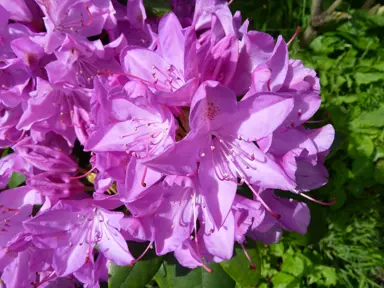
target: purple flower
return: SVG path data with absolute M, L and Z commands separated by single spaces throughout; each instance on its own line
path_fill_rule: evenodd
M 73 85 L 88 88 L 93 88 L 93 80 L 99 71 L 111 69 L 110 70 L 118 71 L 121 67 L 113 57 L 109 59 L 104 56 L 105 52 L 101 42 L 90 43 L 87 41 L 81 39 L 77 39 L 73 36 L 67 35 L 62 45 L 55 53 L 58 60 L 50 62 L 46 67 L 49 79 L 51 83 L 69 83 Z
M 209 233 L 204 233 L 204 223 L 198 233 L 185 241 L 182 246 L 180 246 L 174 251 L 174 255 L 181 265 L 191 268 L 194 268 L 198 266 L 203 266 L 209 273 L 212 270 L 204 265 L 202 257 L 209 263 L 212 262 L 221 262 L 225 260 L 229 260 L 232 256 L 233 252 L 235 237 L 235 233 L 234 216 L 232 212 L 230 212 L 224 223 L 220 228 Z
M 42 17 L 39 14 L 38 6 L 37 5 L 34 1 L 16 0 L 11 3 L 11 2 L 4 0 L 0 0 L 0 5 L 2 6 L 9 12 L 10 16 L 9 18 L 16 21 L 26 22 L 30 22 L 34 21 L 38 17 Z
M 285 230 L 306 233 L 310 218 L 309 209 L 304 203 L 276 196 L 272 189 L 287 190 L 320 204 L 331 205 L 312 198 L 304 193 L 326 184 L 328 175 L 323 163 L 334 139 L 335 131 L 331 125 L 311 130 L 305 126 L 315 114 L 321 104 L 319 80 L 314 71 L 305 67 L 299 60 L 289 59 L 288 45 L 281 36 L 275 41 L 269 34 L 248 30 L 249 20 L 243 21 L 239 11 L 232 15 L 227 2 L 219 0 L 171 0 L 172 11 L 161 17 L 148 17 L 143 0 L 131 0 L 125 6 L 114 0 L 64 0 L 0 1 L 0 149 L 9 148 L 8 155 L 0 159 L 0 188 L 5 189 L 13 172 L 25 175 L 26 185 L 0 192 L 0 273 L 2 281 L 8 287 L 65 287 L 82 284 L 86 287 L 98 287 L 100 280 L 108 281 L 108 264 L 134 265 L 153 245 L 158 256 L 173 252 L 181 265 L 192 268 L 202 266 L 210 273 L 207 263 L 231 259 L 235 242 L 239 243 L 251 264 L 251 268 L 256 268 L 244 245 L 247 237 L 267 243 L 277 242 Z M 144 252 L 135 260 L 129 252 L 127 241 L 149 242 Z M 243 185 L 247 185 L 253 195 L 252 199 L 240 196 L 236 189 Z
M 11 261 L 7 263 L 8 265 L 3 269 L 3 273 L 1 277 L 7 287 L 13 287 L 11 288 L 21 287 L 25 288 L 44 284 L 49 281 L 53 280 L 57 277 L 54 272 L 50 271 L 45 266 L 49 266 L 45 264 L 51 255 L 50 251 L 38 249 L 32 245 L 21 251 L 19 251 Z M 40 272 L 44 270 L 48 271 L 41 272 Z
M 303 126 L 296 129 L 291 129 L 281 132 L 276 132 L 273 136 L 272 142 L 267 150 L 270 154 L 274 155 L 276 161 L 278 161 L 292 180 L 297 183 L 296 191 L 307 191 L 321 187 L 327 183 L 328 174 L 323 165 L 324 157 L 327 154 L 334 139 L 335 132 L 332 125 L 327 125 L 321 128 L 309 130 L 305 130 Z
M 19 142 L 18 144 L 13 147 L 18 154 L 26 161 L 31 165 L 42 171 L 55 172 L 75 172 L 77 169 L 77 165 L 70 157 L 65 154 L 61 152 L 45 146 L 36 144 L 31 144 L 23 142 Z
M 84 192 L 85 186 L 78 180 L 66 173 L 48 172 L 44 172 L 39 174 L 28 179 L 27 184 L 28 185 L 36 190 L 43 196 L 49 197 L 52 200 L 57 200 L 62 198 L 66 198 L 80 194 Z
M 204 82 L 196 93 L 192 103 L 190 121 L 191 132 L 181 141 L 173 145 L 164 153 L 146 163 L 150 167 L 164 173 L 184 175 L 190 175 L 198 171 L 202 189 L 206 193 L 207 204 L 213 212 L 217 228 L 221 226 L 230 210 L 236 192 L 238 176 L 244 183 L 256 183 L 261 186 L 271 188 L 276 188 L 292 190 L 295 186 L 278 164 L 261 151 L 252 141 L 265 137 L 274 131 L 281 123 L 289 113 L 292 108 L 292 101 L 270 94 L 255 95 L 246 101 L 236 102 L 235 93 L 215 82 Z
M 4 148 L 9 147 L 13 145 L 19 141 L 24 135 L 23 131 L 16 129 L 16 126 L 23 112 L 20 106 L 14 108 L 10 108 L 4 105 L 0 104 L 0 111 L 1 115 L 0 120 L 0 147 Z
M 42 198 L 36 190 L 30 188 L 25 186 L 26 187 L 21 187 L 4 191 L 0 193 L 0 218 L 1 222 L 0 227 L 0 247 L 5 247 L 9 245 L 20 235 L 24 232 L 22 222 L 28 219 L 32 213 L 33 205 L 42 203 Z
M 85 1 L 79 0 L 48 1 L 44 0 L 36 0 L 45 15 L 44 22 L 47 29 L 47 32 L 45 36 L 36 39 L 36 41 L 44 45 L 44 48 L 47 53 L 51 53 L 63 43 L 67 34 L 75 34 L 87 37 L 100 34 L 106 22 L 106 20 L 110 18 L 113 13 L 113 8 L 109 0 L 94 1 L 94 0 Z
M 282 229 L 293 231 L 295 231 L 301 234 L 305 234 L 310 221 L 310 215 L 309 210 L 306 204 L 292 199 L 285 199 L 275 196 L 273 191 L 268 189 L 263 191 L 255 187 L 261 197 L 266 204 L 266 206 L 258 201 L 256 196 L 254 200 L 248 199 L 237 195 L 234 202 L 233 209 L 235 212 L 237 223 L 237 231 L 238 231 L 236 240 L 240 243 L 245 242 L 245 236 L 249 236 L 254 239 L 268 244 L 278 242 L 282 234 Z M 271 211 L 281 216 L 279 218 L 273 217 Z
M 156 32 L 158 23 L 158 19 L 147 18 L 143 1 L 139 0 L 128 1 L 126 8 L 115 0 L 113 4 L 116 14 L 115 16 L 117 21 L 116 28 L 108 31 L 108 34 L 112 41 L 123 35 L 127 41 L 129 45 L 153 48 L 156 44 L 157 36 Z
M 152 90 L 156 91 L 158 101 L 165 104 L 176 106 L 189 105 L 193 94 L 197 88 L 198 82 L 197 78 L 196 53 L 196 37 L 193 30 L 189 29 L 184 35 L 181 25 L 176 17 L 173 13 L 169 13 L 162 18 L 159 24 L 159 43 L 156 51 L 139 47 L 129 48 L 122 52 L 121 57 L 121 61 L 125 72 L 129 74 L 134 79 L 138 79 L 147 84 Z
M 45 134 L 52 131 L 64 137 L 70 144 L 74 143 L 77 136 L 81 142 L 84 142 L 88 136 L 86 130 L 89 124 L 89 109 L 90 90 L 83 88 L 76 88 L 65 85 L 54 85 L 38 77 L 37 82 L 37 90 L 32 93 L 25 111 L 16 127 L 19 129 L 37 131 Z
M 126 165 L 122 166 L 126 169 L 124 187 L 120 197 L 128 202 L 133 201 L 140 196 L 141 193 L 155 183 L 161 178 L 161 173 L 154 171 L 143 165 L 143 161 L 161 153 L 170 144 L 174 142 L 175 125 L 173 116 L 169 109 L 165 107 L 152 102 L 153 96 L 149 89 L 139 83 L 129 82 L 124 87 L 123 93 L 115 93 L 108 104 L 109 122 L 102 125 L 95 125 L 85 147 L 88 150 L 99 152 L 111 151 L 112 152 L 124 152 L 129 153 L 131 157 L 125 161 Z M 144 94 L 148 96 L 148 98 L 140 96 Z
M 96 244 L 99 248 L 101 253 L 116 264 L 121 266 L 130 264 L 134 259 L 131 255 L 123 238 L 119 232 L 120 228 L 119 221 L 123 218 L 123 214 L 118 212 L 112 212 L 98 206 L 93 202 L 89 200 L 75 200 L 71 201 L 59 201 L 55 206 L 24 223 L 25 228 L 39 239 L 39 242 L 45 244 L 47 248 L 54 248 L 53 265 L 55 271 L 58 276 L 66 276 L 76 271 L 85 265 L 91 265 L 93 262 L 93 249 Z
M 0 61 L 0 103 L 8 107 L 13 108 L 17 106 L 21 103 L 22 98 L 21 97 L 23 91 L 27 85 L 30 78 L 30 75 L 20 59 L 15 58 L 13 59 L 4 59 Z
M 30 164 L 22 157 L 16 153 L 12 153 L 0 159 L 0 180 L 1 186 L 0 184 L 0 189 L 4 189 L 7 185 L 10 178 L 11 177 L 13 172 L 17 172 L 26 175 L 30 176 L 33 175 L 33 166 Z

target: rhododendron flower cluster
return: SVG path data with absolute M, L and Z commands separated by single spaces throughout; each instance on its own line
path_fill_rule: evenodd
M 210 271 L 205 263 L 225 261 L 232 257 L 235 242 L 240 243 L 253 268 L 253 263 L 243 245 L 248 237 L 267 243 L 277 242 L 285 229 L 305 234 L 310 221 L 310 211 L 304 202 L 276 196 L 274 189 L 286 190 L 296 195 L 327 205 L 308 196 L 306 192 L 326 184 L 328 176 L 323 164 L 334 138 L 334 128 L 330 125 L 311 130 L 305 126 L 318 110 L 321 102 L 319 80 L 314 71 L 288 56 L 288 44 L 281 36 L 276 39 L 265 33 L 248 30 L 248 19 L 243 22 L 239 12 L 232 14 L 226 2 L 218 0 L 171 1 L 172 11 L 160 17 L 148 18 L 142 0 L 129 0 L 126 7 L 116 0 L 63 0 L 0 1 L 0 149 L 8 149 L 8 154 L 0 160 L 0 263 L 1 287 L 66 287 L 81 282 L 87 287 L 99 287 L 99 281 L 108 279 L 108 264 L 133 265 L 142 257 L 134 258 L 129 251 L 128 241 L 146 242 L 159 256 L 172 252 L 181 265 L 191 268 L 201 266 Z M 14 171 L 26 175 L 25 185 L 7 190 L 7 184 Z M 73 147 L 81 147 L 89 162 L 79 161 Z M 239 186 L 248 187 L 252 197 L 239 192 Z

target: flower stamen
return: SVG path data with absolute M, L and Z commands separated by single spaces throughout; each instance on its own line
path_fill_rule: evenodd
M 309 196 L 304 193 L 299 193 L 299 195 L 303 197 L 308 199 L 309 200 L 321 205 L 327 206 L 331 206 L 334 205 L 337 200 L 337 198 L 335 195 L 332 201 L 330 202 L 324 202 L 313 198 Z
M 253 262 L 248 253 L 246 250 L 245 245 L 244 247 L 243 243 L 240 243 L 241 246 L 246 257 L 250 263 L 251 264 L 250 267 L 251 270 L 256 270 L 257 268 L 256 264 Z

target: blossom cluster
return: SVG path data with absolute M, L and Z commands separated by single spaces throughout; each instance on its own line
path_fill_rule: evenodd
M 310 211 L 305 203 L 275 195 L 274 189 L 286 190 L 314 201 L 306 192 L 326 184 L 328 176 L 323 164 L 334 138 L 334 130 L 331 124 L 312 130 L 305 127 L 321 104 L 319 80 L 314 71 L 303 66 L 301 61 L 288 58 L 288 43 L 280 36 L 276 41 L 266 33 L 248 30 L 248 20 L 243 21 L 239 12 L 232 14 L 228 3 L 218 0 L 170 0 L 172 11 L 160 17 L 148 17 L 142 0 L 129 0 L 126 6 L 115 0 L 0 0 L 0 149 L 8 149 L 8 154 L 0 160 L 0 280 L 0 287 L 68 287 L 81 282 L 86 287 L 99 287 L 99 281 L 108 279 L 108 264 L 133 265 L 142 257 L 134 258 L 128 248 L 128 241 L 144 242 L 159 255 L 172 252 L 181 265 L 191 268 L 201 266 L 210 271 L 205 263 L 225 261 L 232 257 L 235 241 L 241 245 L 250 262 L 254 266 L 243 245 L 248 237 L 267 243 L 278 242 L 283 229 L 305 234 L 310 220 Z M 26 175 L 25 185 L 7 190 L 8 182 L 14 171 Z M 82 147 L 89 160 L 86 167 L 76 158 L 75 145 Z M 247 187 L 252 196 L 239 192 L 239 186 Z

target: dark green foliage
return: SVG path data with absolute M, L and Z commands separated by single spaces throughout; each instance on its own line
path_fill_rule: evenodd
M 17 172 L 13 172 L 11 177 L 8 183 L 8 187 L 11 188 L 15 188 L 21 185 L 21 184 L 25 182 L 25 177 L 24 175 Z

